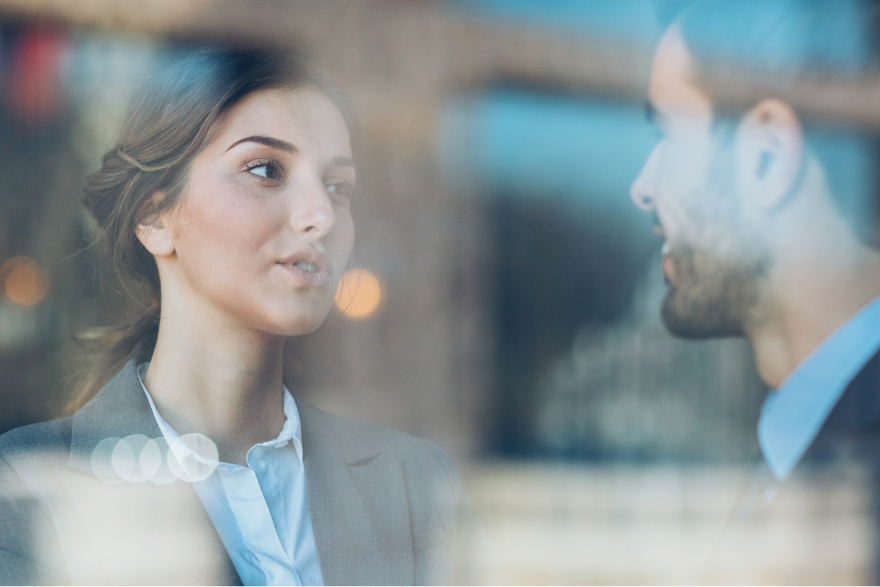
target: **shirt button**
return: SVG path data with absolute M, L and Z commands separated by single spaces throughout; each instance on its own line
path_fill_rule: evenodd
M 265 455 L 265 451 L 262 447 L 258 446 L 253 449 L 253 457 L 257 460 L 261 460 L 263 459 Z

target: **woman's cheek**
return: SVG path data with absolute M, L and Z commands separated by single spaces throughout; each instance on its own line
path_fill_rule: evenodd
M 226 205 L 221 198 L 217 198 L 210 205 L 200 207 L 201 213 L 183 218 L 182 231 L 178 255 L 185 272 L 190 276 L 189 281 L 198 289 L 205 287 L 212 289 L 211 297 L 224 297 L 228 294 L 240 295 L 243 288 L 259 279 L 261 271 L 265 271 L 266 259 L 261 258 L 262 243 L 266 242 L 267 216 L 251 205 Z
M 355 237 L 355 227 L 350 207 L 347 206 L 338 213 L 337 228 L 337 237 L 340 242 L 339 248 L 341 260 L 340 265 L 340 270 L 344 270 L 352 253 Z
M 240 252 L 249 255 L 258 252 L 262 244 L 268 241 L 283 228 L 283 217 L 273 199 L 252 197 L 246 193 L 234 198 L 218 198 L 218 203 L 212 209 L 209 222 L 214 237 L 232 245 Z

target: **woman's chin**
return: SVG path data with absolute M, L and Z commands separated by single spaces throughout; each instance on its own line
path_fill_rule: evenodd
M 285 316 L 275 321 L 266 329 L 271 333 L 286 337 L 299 336 L 310 334 L 318 329 L 323 323 L 329 313 L 329 308 L 326 312 L 303 314 L 295 316 Z

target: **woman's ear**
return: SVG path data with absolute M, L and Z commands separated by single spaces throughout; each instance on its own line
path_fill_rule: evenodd
M 804 162 L 804 144 L 803 131 L 799 118 L 790 105 L 780 99 L 765 99 L 752 108 L 743 119 L 738 129 L 736 138 L 737 178 L 744 203 L 754 210 L 771 211 L 781 207 L 798 182 Z
M 167 211 L 159 215 L 152 215 L 137 225 L 135 232 L 138 239 L 149 252 L 157 257 L 168 256 L 174 253 L 175 249 L 173 236 L 167 221 L 168 215 Z M 150 196 L 154 204 L 161 200 L 165 195 L 158 192 Z

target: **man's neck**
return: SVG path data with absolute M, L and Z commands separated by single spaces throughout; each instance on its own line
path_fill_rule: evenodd
M 753 321 L 746 330 L 751 343 L 760 376 L 771 388 L 778 388 L 785 380 L 819 345 L 865 306 L 880 295 L 880 251 L 860 245 L 815 252 L 808 260 L 805 255 L 801 257 L 802 262 L 789 263 L 777 269 L 769 281 L 767 300 L 759 315 L 762 319 Z

